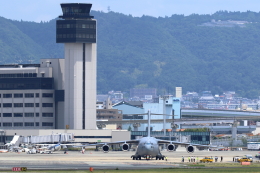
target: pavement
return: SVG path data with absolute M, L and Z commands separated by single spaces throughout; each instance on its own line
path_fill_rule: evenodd
M 69 151 L 68 154 L 64 154 L 62 151 L 58 151 L 52 154 L 37 154 L 15 153 L 0 153 L 0 170 L 12 170 L 13 167 L 27 167 L 28 170 L 88 170 L 91 166 L 95 169 L 142 169 L 165 168 L 174 168 L 182 166 L 181 158 L 184 156 L 186 164 L 189 156 L 193 156 L 198 157 L 201 159 L 206 156 L 218 156 L 220 162 L 220 157 L 223 156 L 223 162 L 229 163 L 233 162 L 233 156 L 242 156 L 248 154 L 252 155 L 254 157 L 259 151 L 195 151 L 194 153 L 190 154 L 183 150 L 172 152 L 162 151 L 162 154 L 168 157 L 168 161 L 162 160 L 157 160 L 153 159 L 149 160 L 141 159 L 143 160 L 132 160 L 130 156 L 136 153 L 132 151 L 127 152 L 119 151 L 111 151 L 107 153 L 103 153 L 102 151 L 87 151 L 83 154 L 77 151 Z

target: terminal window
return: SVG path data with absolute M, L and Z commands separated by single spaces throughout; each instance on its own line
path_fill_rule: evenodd
M 3 117 L 12 117 L 12 113 L 3 113 Z
M 16 122 L 15 124 L 14 122 L 14 127 L 22 127 L 23 125 L 23 123 L 21 122 Z
M 14 103 L 14 107 L 23 107 L 23 103 Z
M 3 107 L 12 107 L 12 103 L 3 103 Z
M 34 103 L 25 103 L 25 107 L 34 107 Z
M 23 98 L 23 94 L 21 93 L 15 93 L 14 96 L 14 98 Z
M 42 126 L 53 126 L 53 123 L 51 122 L 42 122 Z
M 3 98 L 12 98 L 12 94 L 3 94 Z
M 53 107 L 53 103 L 42 103 L 42 107 Z
M 25 97 L 28 98 L 33 98 L 34 97 L 34 93 L 25 93 Z
M 25 126 L 27 127 L 30 126 L 34 126 L 34 123 L 32 122 L 25 122 Z
M 12 127 L 12 123 L 8 122 L 4 122 L 6 123 L 3 123 L 3 127 Z
M 23 117 L 23 113 L 14 113 L 14 117 Z
M 42 93 L 42 97 L 53 97 L 53 93 Z
M 34 113 L 25 113 L 25 117 L 34 117 Z
M 42 117 L 53 117 L 53 113 L 42 113 Z

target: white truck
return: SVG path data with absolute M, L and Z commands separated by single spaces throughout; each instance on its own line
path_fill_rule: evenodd
M 38 151 L 34 148 L 30 149 L 28 149 L 24 151 L 28 154 L 36 154 L 37 152 Z
M 247 145 L 247 149 L 250 150 L 260 150 L 260 142 L 248 142 Z

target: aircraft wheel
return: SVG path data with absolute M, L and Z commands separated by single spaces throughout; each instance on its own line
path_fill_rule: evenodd
M 135 157 L 133 157 L 133 160 L 135 160 Z
M 141 156 L 139 156 L 139 160 L 141 160 Z
M 162 157 L 162 160 L 164 160 L 164 157 Z
M 158 160 L 158 157 L 156 155 L 156 160 Z
M 161 157 L 159 157 L 159 160 L 161 160 Z

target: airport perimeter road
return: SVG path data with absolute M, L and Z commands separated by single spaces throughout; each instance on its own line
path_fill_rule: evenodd
M 179 163 L 181 163 L 181 157 L 184 156 L 186 164 L 188 160 L 188 156 L 194 156 L 200 159 L 206 156 L 218 156 L 220 162 L 220 156 L 223 156 L 225 162 L 232 162 L 234 156 L 242 156 L 246 154 L 250 154 L 254 157 L 257 151 L 197 151 L 192 154 L 190 154 L 183 150 L 184 151 L 168 152 L 163 150 L 162 154 L 168 157 L 168 161 L 162 160 L 154 160 L 156 159 L 148 160 L 133 160 L 129 157 L 135 153 L 131 151 L 129 152 L 116 151 L 118 152 L 112 151 L 108 153 L 103 153 L 102 151 L 96 152 L 92 152 L 88 151 L 83 154 L 79 152 L 71 151 L 65 154 L 61 151 L 51 154 L 45 154 L 7 153 L 0 153 L 0 170 L 10 170 L 14 167 L 26 167 L 30 170 L 35 169 L 44 169 L 42 170 L 51 169 L 75 169 L 82 170 L 89 169 L 89 167 L 93 167 L 96 169 L 145 169 L 162 168 L 179 167 Z

